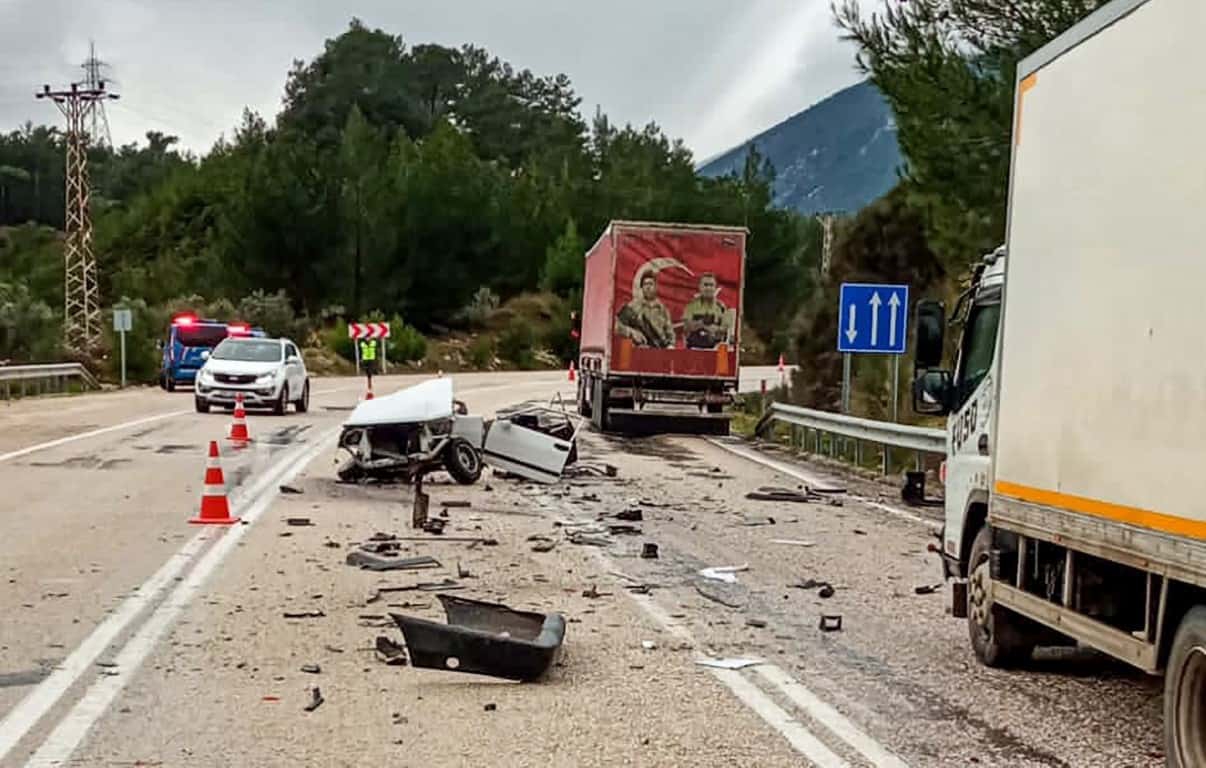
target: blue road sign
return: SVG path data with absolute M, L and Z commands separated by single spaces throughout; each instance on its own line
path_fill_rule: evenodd
M 907 285 L 842 284 L 840 294 L 838 341 L 838 351 L 853 353 L 903 354 L 906 348 L 909 289 Z

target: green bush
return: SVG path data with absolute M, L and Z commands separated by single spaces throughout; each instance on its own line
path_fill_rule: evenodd
M 535 336 L 530 325 L 522 320 L 516 319 L 511 322 L 499 337 L 498 344 L 498 354 L 504 360 L 513 364 L 520 369 L 529 369 L 534 367 L 534 352 Z
M 547 327 L 543 339 L 543 343 L 557 358 L 566 363 L 577 358 L 579 347 L 579 341 L 571 336 L 572 322 L 567 309 L 567 311 L 554 316 Z
M 481 370 L 488 370 L 494 362 L 496 354 L 494 339 L 486 335 L 482 335 L 473 340 L 468 349 L 468 359 L 473 368 Z
M 427 340 L 414 326 L 400 322 L 391 325 L 391 335 L 388 341 L 388 358 L 396 362 L 422 361 L 427 355 Z
M 0 283 L 0 359 L 11 359 L 18 362 L 39 362 L 52 360 L 60 354 L 61 323 L 58 316 L 47 304 L 35 298 L 24 283 Z
M 270 336 L 282 336 L 289 337 L 297 341 L 305 339 L 309 332 L 307 320 L 298 318 L 286 293 L 282 290 L 272 294 L 256 291 L 242 299 L 238 306 L 239 319 L 252 325 L 260 327 Z
M 340 323 L 321 332 L 320 337 L 322 344 L 333 352 L 348 361 L 355 361 L 355 353 L 354 342 L 348 335 L 346 324 Z
M 469 304 L 464 307 L 457 313 L 455 320 L 473 329 L 484 328 L 491 315 L 500 307 L 500 298 L 488 286 L 482 286 L 477 290 Z

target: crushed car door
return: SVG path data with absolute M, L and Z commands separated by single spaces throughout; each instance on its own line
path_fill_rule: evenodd
M 567 462 L 573 443 L 514 423 L 508 419 L 500 418 L 492 424 L 487 433 L 483 451 L 485 462 L 497 468 L 542 483 L 554 483 L 558 481 Z

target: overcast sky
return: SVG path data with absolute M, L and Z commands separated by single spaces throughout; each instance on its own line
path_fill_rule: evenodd
M 516 66 L 542 74 L 564 72 L 570 76 L 588 117 L 599 104 L 615 123 L 658 121 L 671 136 L 683 138 L 699 160 L 715 154 L 858 80 L 851 46 L 841 41 L 826 0 L 372 0 L 0 0 L 0 130 L 8 131 L 26 121 L 59 123 L 54 106 L 32 99 L 42 82 L 60 85 L 79 77 L 90 39 L 96 42 L 98 57 L 109 63 L 122 99 L 110 105 L 109 118 L 115 144 L 140 139 L 148 129 L 179 135 L 185 146 L 203 153 L 238 121 L 244 105 L 270 117 L 278 112 L 286 74 L 294 58 L 311 59 L 321 51 L 324 40 L 339 34 L 353 16 L 414 43 L 477 44 Z M 879 0 L 861 0 L 867 8 L 879 5 Z

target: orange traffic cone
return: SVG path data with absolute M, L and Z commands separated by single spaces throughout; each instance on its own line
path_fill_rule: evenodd
M 568 381 L 572 382 L 576 381 L 576 371 L 574 362 L 572 360 L 569 362 L 568 373 Z
M 201 503 L 200 515 L 189 520 L 189 524 L 210 524 L 227 525 L 239 522 L 239 518 L 231 517 L 226 492 L 224 478 L 221 467 L 217 440 L 210 443 Z
M 374 399 L 374 395 L 372 389 L 371 382 L 368 386 L 364 400 L 370 400 Z
M 244 399 L 242 393 L 236 396 L 236 402 L 233 417 L 233 421 L 228 439 L 237 444 L 236 447 L 241 447 L 247 444 L 251 440 L 246 422 L 246 416 L 244 406 Z

